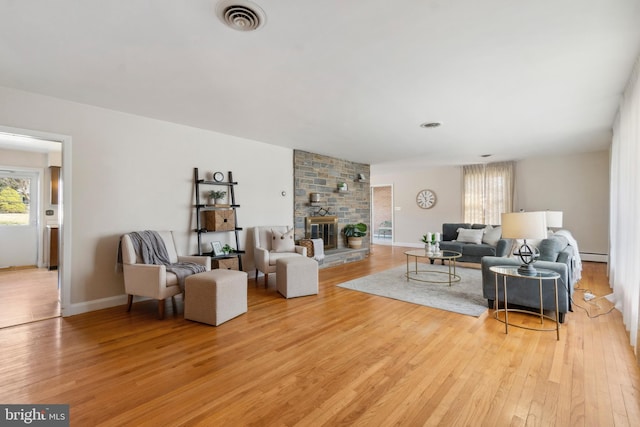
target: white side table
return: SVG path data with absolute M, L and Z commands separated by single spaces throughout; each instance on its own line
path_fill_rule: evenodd
M 543 314 L 543 308 L 542 284 L 544 280 L 553 280 L 555 293 L 555 319 L 556 326 L 554 329 L 546 328 L 530 328 L 519 325 L 511 324 L 511 326 L 520 327 L 526 329 L 545 331 L 556 331 L 557 340 L 560 340 L 559 330 L 558 284 L 559 274 L 553 271 L 544 269 L 536 269 L 536 275 L 523 275 L 518 272 L 518 267 L 514 266 L 494 266 L 489 268 L 495 275 L 495 310 L 494 317 L 505 324 L 505 333 L 508 334 L 508 329 L 509 323 L 508 316 L 509 312 L 518 312 L 536 315 L 540 317 L 540 323 L 543 324 L 545 318 L 555 320 Z M 507 277 L 511 277 L 536 281 L 538 284 L 539 289 L 540 309 L 539 313 L 530 310 L 520 309 L 508 309 L 507 284 Z M 499 310 L 498 287 L 499 277 L 502 277 L 504 301 L 504 308 Z M 499 313 L 504 311 L 505 315 L 504 320 L 500 319 Z

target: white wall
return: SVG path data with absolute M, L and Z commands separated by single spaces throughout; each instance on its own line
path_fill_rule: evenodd
M 393 237 L 394 245 L 422 247 L 421 237 L 428 232 L 441 232 L 443 222 L 462 222 L 462 173 L 460 167 L 430 167 L 419 170 L 408 170 L 401 168 L 393 171 L 377 172 L 378 168 L 372 164 L 371 169 L 371 185 L 393 185 L 394 215 L 393 223 L 394 227 Z M 422 209 L 416 205 L 416 196 L 422 189 L 430 189 L 435 192 L 437 199 L 436 205 L 429 209 Z
M 147 229 L 174 229 L 179 254 L 195 253 L 196 249 L 193 208 L 194 199 L 192 181 L 194 167 L 200 168 L 201 173 L 216 171 L 232 171 L 239 184 L 236 188 L 236 201 L 242 206 L 238 211 L 238 224 L 246 230 L 242 233 L 243 241 L 251 225 L 293 224 L 293 150 L 235 137 L 5 88 L 0 88 L 0 125 L 71 136 L 71 195 L 65 195 L 65 202 L 71 199 L 71 224 L 63 221 L 65 227 L 71 226 L 70 277 L 62 279 L 68 282 L 71 307 L 62 307 L 67 314 L 123 303 L 123 276 L 115 271 L 116 250 L 120 235 L 129 231 Z M 244 257 L 246 271 L 252 268 L 251 257 Z M 288 194 L 281 197 L 283 189 Z
M 608 253 L 609 195 L 609 151 L 601 151 L 549 157 L 529 158 L 516 163 L 516 195 L 515 210 L 522 209 L 527 211 L 544 210 L 563 210 L 563 228 L 570 230 L 576 239 L 583 259 L 605 261 Z
M 521 160 L 516 163 L 516 198 L 514 210 L 563 210 L 563 228 L 570 230 L 576 239 L 583 259 L 588 260 L 606 261 L 608 251 L 609 151 L 601 151 Z M 427 231 L 440 231 L 443 222 L 463 222 L 463 188 L 461 167 L 426 167 L 422 170 L 408 170 L 401 166 L 392 168 L 371 166 L 371 185 L 393 184 L 395 207 L 394 228 L 394 244 L 401 246 L 419 246 L 420 237 Z M 418 191 L 425 188 L 433 189 L 439 197 L 436 206 L 424 211 L 416 206 L 415 198 Z

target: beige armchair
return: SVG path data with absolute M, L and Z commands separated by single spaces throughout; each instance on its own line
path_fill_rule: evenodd
M 268 284 L 268 273 L 276 273 L 276 263 L 278 259 L 294 256 L 307 256 L 306 249 L 307 248 L 293 244 L 293 230 L 289 230 L 287 226 L 262 226 L 253 228 L 254 244 L 254 261 L 256 269 L 256 282 L 257 280 L 259 271 L 264 274 L 264 278 L 265 288 Z M 274 231 L 277 237 L 287 237 L 287 243 L 283 245 L 280 240 L 274 241 Z
M 129 234 L 125 234 L 121 239 L 121 252 L 125 286 L 125 291 L 128 295 L 128 306 L 127 311 L 131 310 L 134 295 L 141 296 L 158 300 L 158 319 L 164 319 L 165 299 L 171 296 L 175 311 L 175 295 L 182 293 L 176 273 L 166 271 L 166 265 L 144 264 L 140 256 L 136 254 L 133 243 Z M 176 250 L 172 231 L 157 231 L 164 242 L 168 253 L 170 263 L 185 262 L 190 262 L 203 265 L 207 271 L 211 270 L 211 258 L 207 256 L 178 256 Z

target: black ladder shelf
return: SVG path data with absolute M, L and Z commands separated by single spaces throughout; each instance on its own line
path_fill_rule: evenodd
M 240 255 L 246 253 L 240 247 L 239 231 L 244 230 L 237 226 L 237 213 L 236 209 L 240 207 L 237 203 L 236 205 L 234 187 L 239 184 L 233 180 L 233 176 L 231 171 L 228 172 L 227 181 L 210 181 L 199 178 L 199 168 L 194 168 L 194 183 L 195 197 L 196 219 L 196 229 L 194 230 L 197 234 L 198 255 L 204 255 L 211 256 L 213 260 L 221 260 L 235 258 L 237 257 L 238 261 L 239 270 L 243 272 L 242 263 L 242 258 Z M 227 187 L 230 205 L 224 207 L 227 209 L 231 209 L 233 213 L 235 229 L 227 231 L 217 231 L 207 230 L 202 224 L 202 220 L 201 215 L 203 211 L 216 209 L 216 206 L 202 203 L 200 199 L 201 193 L 201 186 L 211 186 L 222 186 Z M 202 252 L 202 234 L 207 233 L 227 233 L 232 231 L 235 236 L 236 251 L 227 255 L 217 256 L 212 252 Z

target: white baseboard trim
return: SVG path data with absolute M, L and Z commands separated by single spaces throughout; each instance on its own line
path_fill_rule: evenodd
M 607 263 L 608 261 L 608 254 L 583 253 L 580 253 L 580 257 L 582 261 L 587 261 L 598 262 Z
M 127 304 L 127 295 L 121 295 L 117 296 L 96 300 L 72 304 L 70 306 L 61 308 L 62 317 L 66 317 L 102 309 L 109 308 L 121 305 L 123 306 Z M 138 297 L 134 301 L 143 300 Z
M 393 242 L 393 246 L 409 247 L 418 248 L 424 248 L 424 244 L 420 243 L 416 243 L 414 242 L 410 243 L 398 242 Z

